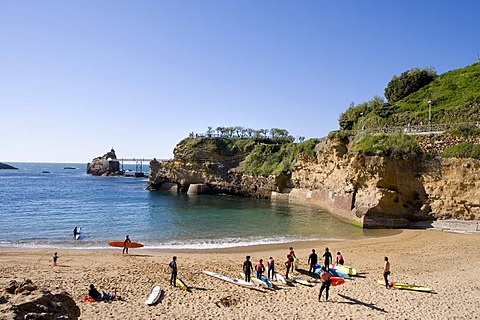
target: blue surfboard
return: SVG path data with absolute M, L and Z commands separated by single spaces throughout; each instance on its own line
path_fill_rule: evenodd
M 265 282 L 269 288 L 272 288 L 272 284 L 270 280 L 268 280 L 268 278 L 266 276 L 262 275 L 261 278 L 261 280 Z

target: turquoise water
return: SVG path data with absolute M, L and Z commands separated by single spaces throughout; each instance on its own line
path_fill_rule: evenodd
M 148 179 L 128 177 L 99 177 L 86 175 L 86 164 L 18 163 L 9 163 L 20 170 L 0 170 L 0 247 L 52 247 L 77 248 L 107 248 L 107 241 L 122 240 L 128 233 L 133 241 L 142 242 L 147 248 L 192 249 L 217 248 L 308 240 L 337 240 L 356 239 L 375 236 L 374 231 L 368 231 L 349 225 L 318 209 L 261 199 L 243 198 L 229 196 L 191 195 L 145 190 Z M 75 225 L 81 228 L 81 240 L 74 241 L 72 231 Z M 73 170 L 63 169 L 68 166 L 78 168 Z

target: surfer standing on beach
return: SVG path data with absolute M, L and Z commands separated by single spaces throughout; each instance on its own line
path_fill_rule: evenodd
M 263 259 L 260 259 L 258 263 L 257 263 L 255 267 L 256 273 L 256 278 L 261 280 L 262 275 L 265 270 L 265 267 L 263 263 Z
M 126 254 L 124 253 L 128 254 L 128 250 L 127 243 L 131 243 L 131 241 L 128 234 L 127 236 L 126 234 L 126 237 L 124 241 L 123 249 L 122 254 Z
M 170 286 L 171 285 L 173 285 L 175 287 L 176 287 L 177 269 L 177 262 L 176 264 L 177 257 L 175 256 L 173 256 L 173 258 L 171 262 L 170 261 L 169 266 L 171 270 Z
M 315 251 L 315 249 L 312 249 L 312 253 L 309 256 L 308 262 L 310 267 L 309 268 L 309 272 L 311 275 L 315 271 L 318 260 L 318 257 Z
M 323 255 L 324 261 L 324 268 L 325 266 L 326 270 L 330 270 L 329 269 L 330 264 L 333 262 L 333 259 L 328 247 L 326 247 Z
M 273 257 L 269 257 L 269 259 L 267 261 L 267 265 L 268 271 L 267 275 L 269 279 L 273 279 L 275 274 L 274 261 Z
M 250 282 L 251 278 L 251 272 L 253 272 L 253 268 L 252 263 L 250 260 L 250 256 L 246 256 L 246 259 L 243 264 L 243 269 L 245 276 L 245 280 L 246 282 Z
M 324 265 L 322 268 L 322 271 L 320 275 L 320 279 L 322 283 L 319 294 L 318 300 L 320 301 L 323 292 L 325 289 L 326 297 L 325 301 L 328 301 L 329 293 L 329 289 L 331 281 L 330 279 L 330 275 L 327 271 L 326 267 Z
M 286 279 L 290 278 L 288 276 L 291 266 L 292 262 L 291 261 L 291 257 L 289 253 L 287 256 L 287 260 L 285 262 L 286 271 L 286 275 L 285 277 Z
M 388 290 L 389 287 L 388 277 L 390 274 L 390 262 L 388 261 L 388 257 L 384 257 L 384 261 L 385 261 L 383 273 L 384 278 L 385 282 L 385 285 Z

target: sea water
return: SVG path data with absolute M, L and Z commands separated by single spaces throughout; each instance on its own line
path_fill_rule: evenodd
M 108 241 L 122 241 L 127 233 L 133 241 L 143 243 L 148 248 L 173 249 L 196 249 L 219 248 L 313 240 L 339 240 L 356 239 L 375 236 L 375 232 L 352 226 L 317 208 L 295 205 L 284 202 L 220 195 L 191 195 L 160 191 L 146 191 L 148 179 L 131 177 L 100 177 L 86 174 L 86 164 L 48 163 L 9 163 L 20 170 L 0 170 L 0 247 L 108 248 Z M 79 241 L 73 238 L 74 226 L 80 227 L 81 235 Z

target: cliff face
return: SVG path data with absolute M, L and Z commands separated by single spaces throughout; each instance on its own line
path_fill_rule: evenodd
M 236 149 L 220 152 L 221 148 L 211 146 L 212 139 L 199 139 L 189 139 L 195 144 L 179 143 L 174 150 L 174 160 L 165 162 L 151 161 L 149 175 L 150 181 L 147 188 L 151 190 L 160 189 L 167 189 L 182 192 L 187 192 L 190 186 L 196 184 L 203 184 L 207 187 L 201 189 L 201 193 L 225 193 L 229 194 L 263 198 L 270 198 L 272 191 L 282 192 L 289 179 L 285 176 L 256 177 L 242 174 L 242 162 L 252 149 Z
M 480 161 L 473 159 L 443 159 L 439 157 L 429 159 L 401 160 L 349 152 L 349 141 L 333 140 L 326 140 L 316 145 L 316 159 L 298 159 L 290 175 L 259 177 L 242 174 L 242 162 L 248 154 L 249 150 L 238 151 L 225 156 L 213 151 L 207 152 L 200 145 L 193 148 L 180 144 L 175 149 L 175 160 L 168 162 L 152 162 L 150 166 L 150 178 L 149 189 L 172 188 L 186 192 L 191 184 L 205 184 L 209 193 L 224 193 L 265 198 L 276 197 L 285 198 L 292 202 L 316 205 L 355 224 L 365 227 L 405 227 L 411 222 L 417 221 L 452 218 L 467 220 L 480 219 Z M 439 153 L 445 146 L 438 138 L 425 137 L 423 143 L 428 147 L 435 146 Z

